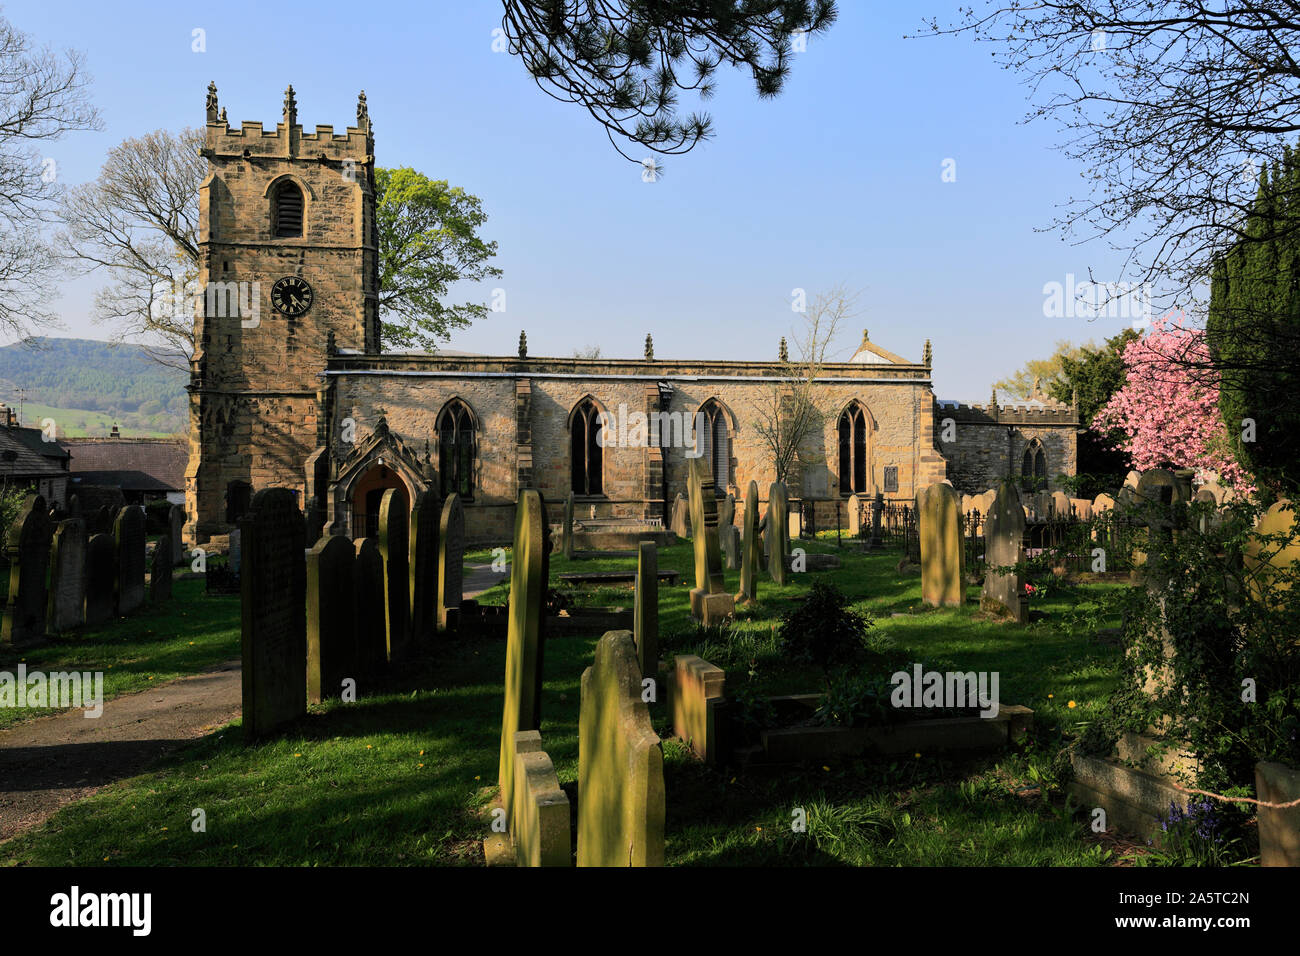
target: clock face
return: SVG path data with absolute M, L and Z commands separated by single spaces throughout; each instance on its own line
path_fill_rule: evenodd
M 274 308 L 281 313 L 293 317 L 302 315 L 310 309 L 313 301 L 313 292 L 307 281 L 295 276 L 288 276 L 277 280 L 272 287 L 271 298 Z

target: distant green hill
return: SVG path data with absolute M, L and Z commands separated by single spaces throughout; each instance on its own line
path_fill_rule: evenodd
M 188 426 L 187 373 L 158 363 L 139 346 L 80 339 L 35 337 L 29 343 L 0 347 L 0 400 L 17 409 L 21 403 L 23 424 L 39 426 L 43 418 L 54 418 L 60 438 L 106 434 L 115 422 L 125 436 L 152 436 L 184 432 Z

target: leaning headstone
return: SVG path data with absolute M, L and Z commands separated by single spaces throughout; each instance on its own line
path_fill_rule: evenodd
M 933 606 L 959 606 L 963 603 L 964 589 L 962 578 L 962 543 L 957 517 L 958 498 L 951 485 L 939 483 L 928 486 L 919 492 L 917 498 L 923 601 Z
M 759 573 L 761 546 L 758 531 L 758 487 L 756 481 L 751 481 L 746 492 L 741 548 L 740 571 L 740 591 L 735 596 L 735 605 L 746 605 L 755 603 L 757 599 L 757 580 Z
M 543 750 L 540 732 L 536 730 L 518 732 L 515 736 L 514 800 L 510 816 L 516 866 L 525 867 L 568 867 L 571 863 L 570 803 L 567 796 L 561 788 L 551 758 Z
M 720 528 L 720 541 L 724 557 L 725 570 L 737 570 L 740 566 L 741 545 L 740 540 L 740 530 L 733 525 L 727 525 Z
M 5 548 L 10 567 L 8 598 L 4 608 L 0 644 L 21 645 L 41 641 L 45 636 L 48 599 L 47 578 L 51 545 L 51 525 L 45 500 L 38 494 L 26 498 L 8 530 Z
M 452 494 L 443 505 L 439 536 L 439 575 L 437 597 L 437 622 L 440 631 L 456 624 L 455 617 L 459 612 L 463 594 L 462 588 L 464 555 L 464 513 L 459 494 Z
M 254 741 L 306 712 L 306 619 L 305 526 L 292 491 L 282 488 L 270 488 L 257 492 L 240 523 L 243 544 L 242 603 L 242 716 L 245 741 Z
M 782 482 L 774 482 L 770 485 L 767 512 L 767 525 L 770 544 L 768 566 L 773 581 L 778 585 L 784 585 L 788 570 L 789 541 L 788 536 L 788 501 L 786 487 Z
M 652 541 L 641 541 L 639 546 L 634 605 L 634 639 L 636 643 L 638 661 L 643 676 L 657 680 L 658 668 L 658 586 L 657 547 Z
M 171 545 L 170 556 L 170 562 L 174 566 L 183 562 L 185 558 L 183 535 L 183 529 L 185 521 L 185 508 L 178 504 L 170 508 L 168 514 L 168 533 Z
M 574 555 L 573 526 L 574 522 L 574 496 L 571 490 L 566 496 L 565 500 L 561 533 L 562 553 L 566 559 L 572 559 Z
M 384 562 L 385 585 L 384 590 L 388 659 L 393 662 L 405 656 L 409 634 L 410 599 L 409 594 L 409 515 L 405 497 L 399 489 L 391 488 L 384 492 L 380 505 L 378 547 Z
M 717 497 L 715 480 L 704 457 L 690 460 L 689 487 L 694 550 L 695 588 L 690 591 L 690 601 L 692 616 L 706 627 L 717 626 L 734 615 L 734 597 L 726 591 L 718 535 Z
M 355 554 L 352 541 L 343 535 L 322 536 L 313 546 L 306 556 L 307 699 L 309 703 L 318 703 L 341 694 L 343 680 L 357 678 L 357 632 L 355 614 L 354 570 Z
M 387 662 L 387 633 L 385 612 L 383 559 L 373 538 L 363 538 L 355 542 L 353 601 L 355 618 L 356 669 L 365 676 L 373 676 L 383 672 Z
M 114 537 L 117 549 L 117 561 L 116 605 L 118 615 L 126 615 L 141 605 L 145 597 L 146 543 L 144 514 L 135 505 L 127 505 L 120 509 L 114 523 Z
M 664 861 L 665 793 L 662 744 L 653 729 L 648 705 L 642 700 L 641 681 L 633 638 L 628 631 L 607 632 L 597 644 L 594 664 L 583 672 L 581 683 L 578 800 L 577 865 L 582 866 L 662 866 Z
M 549 569 L 550 531 L 541 494 L 533 489 L 520 489 L 517 500 L 513 544 L 504 689 L 504 703 L 499 758 L 499 800 L 508 817 L 514 810 L 515 736 L 519 731 L 540 730 L 543 629 Z
M 151 553 L 150 568 L 149 593 L 151 603 L 157 603 L 169 600 L 172 595 L 172 549 L 169 535 L 164 534 L 156 542 Z
M 411 510 L 408 548 L 409 592 L 411 615 L 411 635 L 417 640 L 427 639 L 435 632 L 437 616 L 438 567 L 439 557 L 438 534 L 441 517 L 441 506 L 433 489 L 418 492 Z
M 858 537 L 861 532 L 861 502 L 858 495 L 854 494 L 849 496 L 847 503 L 848 516 L 847 514 L 848 526 L 847 532 L 850 537 Z
M 111 619 L 115 615 L 116 549 L 113 537 L 106 533 L 92 535 L 86 545 L 84 621 L 88 625 L 95 625 Z
M 674 499 L 672 506 L 670 522 L 670 530 L 679 538 L 690 538 L 690 529 L 688 525 L 688 511 L 687 504 L 680 492 Z
M 982 609 L 993 613 L 1007 615 L 1021 623 L 1028 621 L 1028 609 L 1024 597 L 1022 576 L 1019 572 L 996 573 L 993 568 L 1017 566 L 1023 559 L 1024 514 L 1018 493 L 1012 481 L 1004 480 L 999 483 L 998 492 L 986 516 L 984 528 L 986 563 L 986 575 L 981 597 Z
M 50 579 L 47 618 L 47 627 L 51 633 L 61 633 L 75 629 L 83 624 L 87 563 L 86 546 L 87 542 L 83 522 L 74 518 L 59 522 L 53 536 L 50 557 Z

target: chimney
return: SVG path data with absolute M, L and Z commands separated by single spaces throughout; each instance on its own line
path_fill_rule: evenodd
M 113 439 L 117 439 L 121 437 L 118 426 L 115 422 L 111 427 L 109 437 Z

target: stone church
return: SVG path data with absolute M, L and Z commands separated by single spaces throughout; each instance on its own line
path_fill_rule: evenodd
M 424 488 L 462 496 L 469 539 L 483 543 L 509 541 L 518 489 L 531 486 L 556 503 L 572 491 L 578 515 L 635 520 L 664 518 L 666 503 L 686 492 L 688 456 L 705 457 L 720 489 L 744 490 L 757 479 L 763 500 L 776 471 L 759 424 L 770 421 L 792 374 L 781 342 L 773 362 L 656 359 L 649 334 L 642 358 L 618 360 L 529 356 L 523 332 L 515 355 L 385 353 L 380 349 L 374 131 L 362 92 L 355 123 L 340 134 L 321 124 L 308 133 L 298 122 L 294 90 L 287 90 L 282 119 L 272 130 L 250 121 L 232 129 L 209 85 L 203 150 L 209 169 L 200 189 L 200 290 L 190 385 L 191 429 L 186 484 L 186 540 L 199 545 L 232 530 L 256 490 L 277 485 L 293 490 L 313 526 L 355 537 L 375 533 L 379 498 L 390 487 L 411 499 Z M 1075 474 L 1078 408 L 1041 401 L 1018 405 L 968 406 L 937 402 L 932 388 L 930 344 L 917 362 L 877 346 L 865 335 L 850 361 L 824 366 L 818 388 L 821 413 L 789 476 L 790 495 L 829 509 L 852 494 L 882 491 L 887 498 L 912 499 L 920 487 L 947 478 L 962 492 L 978 493 L 1000 476 L 1039 477 L 1053 487 L 1056 476 Z

